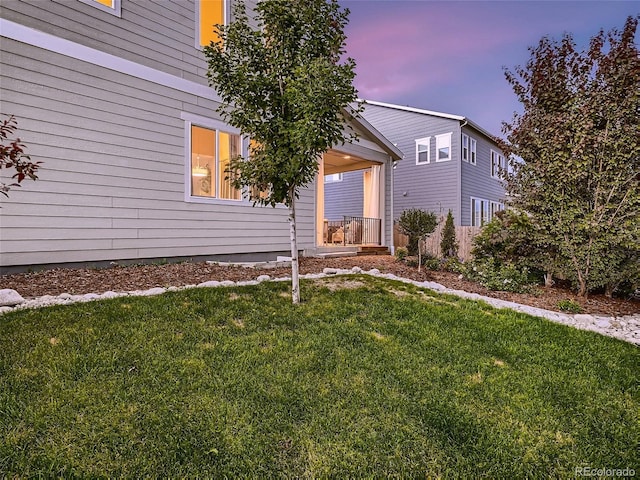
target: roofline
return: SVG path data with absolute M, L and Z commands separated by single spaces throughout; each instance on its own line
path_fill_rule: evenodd
M 464 123 L 464 122 L 493 141 L 495 141 L 496 136 L 481 127 L 467 117 L 439 112 L 416 108 L 412 107 L 369 100 L 361 99 L 364 104 L 368 104 L 399 110 L 428 115 L 455 120 Z
M 355 111 L 353 107 L 349 106 L 343 109 L 347 115 L 355 124 L 371 134 L 373 136 L 375 143 L 381 147 L 396 161 L 402 160 L 403 154 L 401 150 L 391 142 L 374 127 L 361 115 Z

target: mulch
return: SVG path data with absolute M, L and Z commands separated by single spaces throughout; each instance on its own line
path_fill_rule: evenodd
M 0 289 L 14 289 L 26 298 L 46 295 L 98 293 L 109 291 L 122 291 L 143 290 L 156 287 L 185 286 L 213 280 L 222 281 L 226 280 L 237 281 L 255 279 L 258 275 L 267 274 L 273 278 L 291 275 L 290 268 L 258 269 L 210 264 L 204 262 L 155 265 L 116 266 L 104 269 L 56 269 L 0 276 Z M 533 294 L 519 294 L 508 292 L 490 291 L 478 284 L 460 278 L 455 273 L 424 270 L 418 272 L 417 268 L 408 266 L 387 255 L 324 259 L 300 258 L 300 273 L 319 273 L 325 268 L 350 268 L 358 266 L 365 270 L 376 268 L 385 273 L 392 273 L 400 277 L 421 281 L 435 281 L 447 287 L 546 309 L 557 311 L 560 300 L 570 300 L 580 305 L 584 313 L 613 316 L 640 314 L 640 300 L 609 298 L 603 295 L 591 295 L 586 298 L 577 296 L 569 289 L 560 287 L 540 288 Z

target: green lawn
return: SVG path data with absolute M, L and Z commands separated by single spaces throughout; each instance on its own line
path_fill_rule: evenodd
M 423 292 L 413 286 L 364 276 L 352 276 L 302 283 L 303 305 L 291 306 L 287 283 L 264 283 L 254 287 L 195 289 L 146 298 L 128 298 L 13 313 L 0 317 L 0 476 L 254 477 L 350 477 L 375 476 L 471 478 L 573 478 L 575 467 L 640 469 L 640 348 L 614 339 L 573 329 L 507 310 L 496 310 L 484 304 Z M 336 282 L 347 282 L 344 289 L 329 288 Z

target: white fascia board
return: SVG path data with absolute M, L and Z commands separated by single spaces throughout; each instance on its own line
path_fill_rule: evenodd
M 0 36 L 101 67 L 190 94 L 218 102 L 222 101 L 213 88 L 160 71 L 108 53 L 104 52 L 4 19 L 0 18 Z
M 364 103 L 389 108 L 411 112 L 416 113 L 424 114 L 462 121 L 466 118 L 465 117 L 456 115 L 439 112 L 431 111 L 412 107 L 386 103 L 368 100 L 360 100 Z

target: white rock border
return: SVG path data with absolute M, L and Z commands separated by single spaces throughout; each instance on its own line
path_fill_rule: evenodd
M 357 266 L 350 269 L 325 268 L 322 273 L 299 275 L 303 279 L 318 279 L 340 275 L 363 274 L 410 284 L 417 287 L 472 300 L 484 302 L 498 309 L 506 308 L 583 330 L 592 331 L 619 339 L 640 346 L 640 315 L 633 315 L 618 317 L 609 317 L 584 314 L 566 314 L 520 304 L 459 290 L 450 289 L 438 283 L 426 281 L 422 282 L 404 278 L 388 273 L 382 273 L 377 269 L 366 271 Z M 122 297 L 151 296 L 194 288 L 207 288 L 256 285 L 265 281 L 291 281 L 290 277 L 271 278 L 269 275 L 261 274 L 255 280 L 232 282 L 234 281 L 208 281 L 199 284 L 165 288 L 157 287 L 146 290 L 138 290 L 126 292 L 118 292 L 108 291 L 101 294 L 91 293 L 80 295 L 74 295 L 63 293 L 57 296 L 47 295 L 26 300 L 14 306 L 0 306 L 0 315 L 17 310 L 38 308 L 55 305 L 63 305 Z

